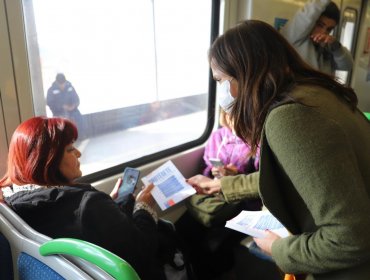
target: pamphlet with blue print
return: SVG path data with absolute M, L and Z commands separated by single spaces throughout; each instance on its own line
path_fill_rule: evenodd
M 192 195 L 196 193 L 196 191 L 191 185 L 186 182 L 186 180 L 180 172 L 173 163 L 172 161 L 167 161 L 166 163 L 159 167 L 146 176 L 142 178 L 144 185 L 148 185 L 153 182 L 154 187 L 151 193 L 154 198 L 161 209 L 161 210 L 165 210 Z
M 260 238 L 265 236 L 265 230 L 269 230 L 275 233 L 281 237 L 288 237 L 289 233 L 287 229 L 267 210 L 261 211 L 242 211 L 239 215 L 228 221 L 225 226 L 227 227 L 246 234 L 251 236 Z

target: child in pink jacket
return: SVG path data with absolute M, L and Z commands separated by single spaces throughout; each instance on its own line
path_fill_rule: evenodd
M 259 150 L 254 158 L 250 153 L 250 146 L 242 141 L 233 131 L 232 126 L 232 122 L 229 117 L 229 114 L 222 109 L 220 109 L 220 123 L 221 127 L 212 133 L 205 147 L 205 150 L 203 158 L 206 165 L 205 169 L 203 171 L 203 175 L 210 177 L 220 178 L 220 177 L 228 175 L 234 175 L 248 173 L 258 170 L 259 160 Z M 215 159 L 221 160 L 222 164 L 221 166 L 214 166 Z

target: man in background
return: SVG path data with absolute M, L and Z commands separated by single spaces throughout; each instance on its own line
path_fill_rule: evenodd
M 71 83 L 67 81 L 65 75 L 62 73 L 58 73 L 55 80 L 52 85 L 48 90 L 47 95 L 47 104 L 52 112 L 53 116 L 64 117 L 69 119 L 75 122 L 80 132 L 84 133 L 82 116 L 78 108 L 80 101 L 79 97 Z
M 298 10 L 294 17 L 287 22 L 280 32 L 296 49 L 303 59 L 310 65 L 319 70 L 328 74 L 334 74 L 336 70 L 351 71 L 353 64 L 353 59 L 351 54 L 335 37 L 331 35 L 334 28 L 339 24 L 340 18 L 340 12 L 336 4 L 329 0 L 309 0 L 302 9 Z

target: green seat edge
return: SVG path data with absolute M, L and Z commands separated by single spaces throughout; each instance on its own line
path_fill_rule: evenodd
M 364 112 L 365 116 L 370 120 L 370 112 Z
M 91 243 L 82 240 L 71 238 L 58 238 L 46 242 L 40 246 L 39 251 L 42 256 L 46 256 L 56 254 L 63 254 L 75 256 L 94 264 L 118 280 L 140 280 L 138 275 L 131 265 L 121 258 L 113 253 L 103 248 Z

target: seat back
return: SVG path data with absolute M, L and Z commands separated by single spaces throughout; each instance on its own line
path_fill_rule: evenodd
M 11 262 L 9 254 L 6 258 L 6 261 L 13 264 L 14 280 L 25 280 L 48 279 L 52 280 L 69 279 L 77 279 L 90 280 L 94 279 L 69 261 L 61 256 L 57 256 L 43 257 L 39 252 L 40 244 L 25 237 L 16 230 L 1 213 L 0 216 L 0 231 L 9 244 L 11 252 Z
M 69 254 L 77 256 L 97 265 L 106 271 L 116 279 L 119 280 L 140 280 L 139 276 L 133 268 L 128 263 L 118 256 L 101 247 L 91 243 L 81 240 L 70 238 L 57 238 L 49 241 L 43 244 L 40 248 L 40 253 L 45 256 L 45 255 L 60 254 Z
M 51 238 L 38 232 L 32 228 L 16 213 L 7 205 L 4 203 L 0 203 L 0 213 L 11 223 L 14 228 L 27 238 L 34 241 L 40 245 L 48 241 L 52 240 Z M 95 265 L 84 260 L 80 258 L 72 256 L 63 256 L 67 259 L 81 269 L 91 276 L 96 279 L 106 280 L 110 280 L 114 279 L 112 276 Z
M 52 238 L 38 232 L 32 228 L 16 213 L 6 204 L 4 203 L 0 203 L 0 214 L 4 216 L 13 227 L 23 235 L 28 238 L 36 242 L 41 244 L 48 241 L 52 239 Z
M 52 239 L 36 231 L 32 228 L 12 210 L 9 206 L 4 203 L 0 203 L 0 214 L 10 227 L 16 231 L 21 235 L 38 246 L 41 255 L 46 256 L 57 254 L 64 254 L 58 257 L 74 265 L 79 270 L 90 277 L 87 279 L 111 280 L 115 279 L 136 280 L 140 280 L 135 270 L 124 260 L 112 253 L 100 247 L 85 241 L 69 238 Z M 21 255 L 20 259 L 24 262 L 31 263 L 38 263 L 32 259 L 33 255 L 29 256 Z M 21 280 L 32 280 L 32 278 L 25 278 Z M 18 267 L 21 264 L 18 259 Z M 76 278 L 69 278 L 72 279 L 78 279 Z M 77 278 L 80 279 L 86 279 L 84 278 Z M 28 273 L 30 276 L 32 273 Z
M 13 268 L 11 251 L 9 243 L 5 236 L 0 232 L 0 280 L 12 280 L 13 278 Z

